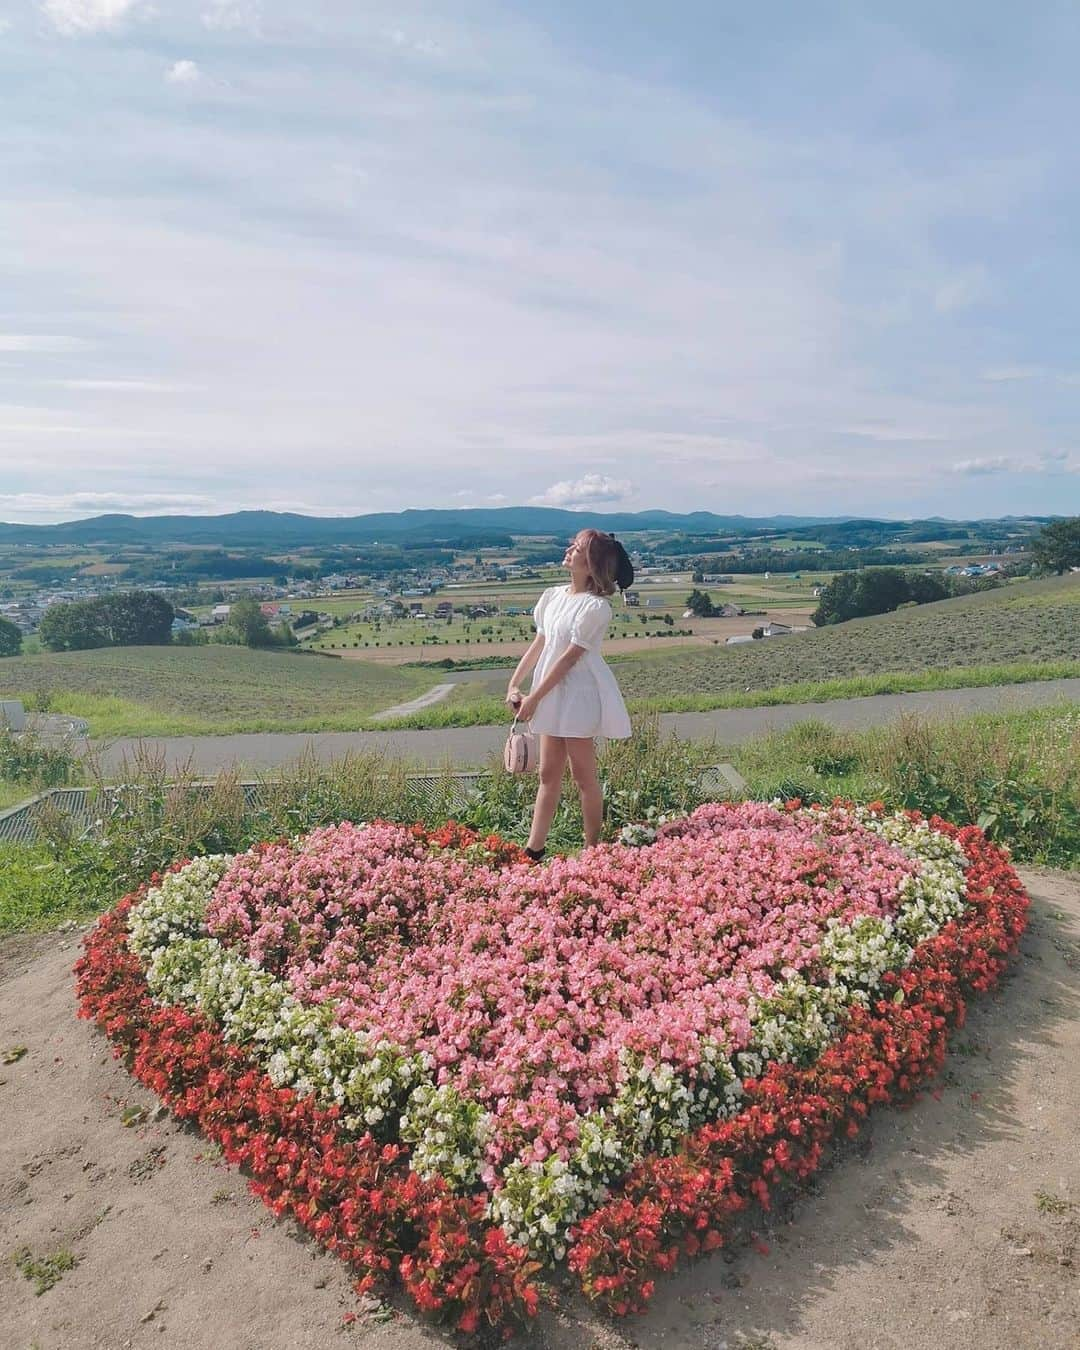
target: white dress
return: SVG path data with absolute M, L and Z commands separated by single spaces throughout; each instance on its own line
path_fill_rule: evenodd
M 529 726 L 535 734 L 579 738 L 628 738 L 631 734 L 630 720 L 615 678 L 599 653 L 612 613 L 608 599 L 589 592 L 571 593 L 568 584 L 546 589 L 532 611 L 537 630 L 544 635 L 545 643 L 531 682 L 535 689 L 571 644 L 585 649 L 583 654 L 560 682 L 539 703 Z

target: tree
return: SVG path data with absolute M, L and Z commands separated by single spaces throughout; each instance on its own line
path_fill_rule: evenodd
M 171 628 L 175 615 L 174 607 L 160 595 L 144 591 L 133 591 L 108 596 L 101 601 L 111 636 L 111 645 L 119 646 L 134 645 L 166 645 L 172 640 Z
M 22 645 L 22 634 L 17 625 L 5 618 L 0 617 L 0 657 L 18 655 L 20 654 Z
M 818 627 L 845 621 L 857 615 L 856 607 L 858 583 L 858 575 L 853 572 L 845 572 L 834 576 L 831 581 L 821 588 L 818 607 L 811 616 L 812 623 Z
M 906 575 L 897 568 L 883 567 L 867 569 L 857 574 L 856 599 L 859 615 L 871 615 L 890 612 L 912 596 Z
M 690 609 L 696 617 L 713 617 L 715 613 L 715 608 L 709 594 L 696 588 L 687 597 L 686 608 Z
M 256 600 L 250 597 L 245 597 L 231 604 L 228 627 L 235 633 L 239 642 L 251 648 L 273 647 L 276 643 L 267 619 Z
M 96 601 L 51 604 L 43 615 L 39 628 L 39 636 L 42 646 L 53 651 L 87 650 L 112 645 L 110 629 L 102 606 Z
M 43 646 L 52 651 L 83 650 L 104 647 L 134 645 L 163 645 L 171 642 L 171 627 L 174 616 L 173 606 L 152 592 L 133 591 L 114 594 L 87 601 L 56 604 L 47 609 L 40 625 L 39 635 Z
M 1080 567 L 1080 515 L 1051 523 L 1032 539 L 1031 550 L 1033 559 L 1042 570 L 1053 572 L 1060 575 L 1071 568 Z
M 951 593 L 950 588 L 941 577 L 932 574 L 916 573 L 908 577 L 910 601 L 916 604 L 922 604 L 948 598 Z

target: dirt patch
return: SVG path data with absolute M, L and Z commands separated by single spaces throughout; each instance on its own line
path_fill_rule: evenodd
M 752 1350 L 1065 1350 L 1080 1346 L 1080 1159 L 1075 1133 L 1080 1103 L 1080 875 L 1023 871 L 1033 899 L 1032 922 L 1013 970 L 997 993 L 975 1005 L 939 1083 L 909 1110 L 878 1112 L 865 1134 L 844 1148 L 810 1187 L 771 1216 L 759 1216 L 757 1248 L 722 1253 L 663 1281 L 650 1313 L 635 1321 L 610 1324 L 569 1296 L 518 1344 L 563 1350 Z M 275 1221 L 213 1147 L 170 1119 L 112 1058 L 102 1037 L 74 1018 L 71 974 L 79 933 L 0 942 L 0 1047 L 25 1044 L 29 1053 L 0 1072 L 0 1295 L 4 1346 L 58 1350 L 182 1347 L 186 1350 L 297 1350 L 358 1344 L 373 1350 L 417 1350 L 452 1340 L 421 1325 L 402 1305 L 358 1304 L 345 1271 L 288 1223 Z M 26 1247 L 39 1262 L 57 1257 L 57 1282 L 39 1297 L 12 1257 Z

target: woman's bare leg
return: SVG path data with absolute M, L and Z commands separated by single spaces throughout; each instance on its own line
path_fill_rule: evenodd
M 581 799 L 584 829 L 584 843 L 589 847 L 599 842 L 603 817 L 603 798 L 598 776 L 595 743 L 592 739 L 580 738 L 567 738 L 565 742 L 573 776 L 578 787 Z
M 539 784 L 527 846 L 535 851 L 543 848 L 559 802 L 567 757 L 567 742 L 563 737 L 541 735 L 540 743 Z

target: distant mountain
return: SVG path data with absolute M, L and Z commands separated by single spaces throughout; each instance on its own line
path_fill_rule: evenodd
M 138 517 L 116 513 L 52 525 L 0 524 L 0 543 L 111 545 L 128 544 L 212 544 L 228 547 L 259 547 L 386 542 L 459 540 L 495 530 L 505 534 L 566 536 L 590 525 L 610 532 L 677 531 L 698 535 L 806 527 L 842 523 L 850 517 L 802 517 L 782 515 L 770 517 L 722 516 L 703 511 L 681 514 L 660 510 L 638 512 L 603 513 L 539 507 L 509 507 L 486 509 L 416 510 L 331 518 L 265 511 L 243 511 L 217 516 L 164 516 Z

